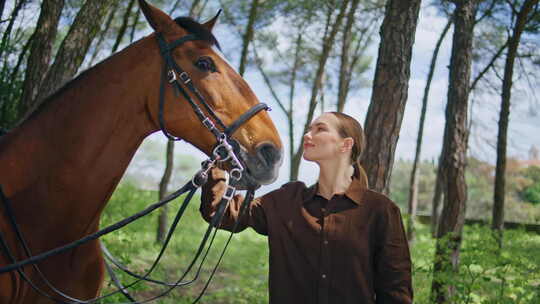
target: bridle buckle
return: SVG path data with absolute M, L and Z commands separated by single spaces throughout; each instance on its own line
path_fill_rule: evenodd
M 168 80 L 169 83 L 172 83 L 176 81 L 177 79 L 177 77 L 175 71 L 171 69 L 172 70 L 169 70 L 167 74 L 169 79 Z
M 186 84 L 191 81 L 191 80 L 188 74 L 186 73 L 188 72 L 183 71 L 183 72 L 179 74 L 179 78 L 181 79 L 184 84 Z
M 228 200 L 226 201 L 230 201 L 233 197 L 236 191 L 236 188 L 232 186 L 228 185 L 226 190 L 222 197 L 222 198 Z

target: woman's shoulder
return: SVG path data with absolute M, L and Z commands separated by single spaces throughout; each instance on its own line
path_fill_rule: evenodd
M 370 207 L 381 212 L 388 211 L 400 212 L 400 208 L 394 201 L 384 194 L 371 189 L 366 189 L 363 201 Z
M 295 194 L 300 192 L 304 192 L 309 189 L 308 188 L 303 181 L 292 181 L 284 184 L 279 188 L 280 189 L 275 190 L 283 193 L 288 193 Z

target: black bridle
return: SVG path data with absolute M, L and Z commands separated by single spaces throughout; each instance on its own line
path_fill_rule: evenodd
M 122 293 L 129 299 L 130 303 L 144 303 L 154 300 L 169 293 L 174 287 L 189 285 L 197 279 L 203 264 L 210 249 L 217 231 L 229 202 L 236 192 L 236 185 L 240 182 L 246 167 L 240 153 L 240 144 L 231 136 L 235 131 L 262 110 L 271 110 L 266 104 L 260 103 L 254 106 L 244 113 L 235 121 L 227 127 L 217 115 L 195 87 L 188 73 L 181 69 L 172 56 L 172 51 L 185 42 L 199 40 L 196 35 L 190 34 L 168 44 L 160 32 L 156 34 L 160 52 L 164 60 L 164 66 L 160 83 L 158 119 L 161 131 L 169 140 L 181 140 L 167 132 L 164 120 L 164 109 L 165 101 L 164 94 L 166 77 L 176 91 L 181 93 L 184 98 L 191 106 L 194 112 L 203 125 L 214 135 L 217 143 L 209 159 L 203 162 L 201 168 L 191 181 L 175 192 L 138 213 L 73 242 L 37 255 L 32 254 L 18 226 L 10 203 L 0 187 L 0 200 L 3 204 L 4 209 L 18 240 L 23 248 L 27 258 L 23 260 L 17 261 L 0 230 L 0 244 L 2 251 L 12 264 L 0 268 L 0 274 L 15 271 L 38 293 L 58 303 L 78 303 L 83 304 L 94 303 L 104 298 L 117 293 Z M 107 250 L 103 250 L 106 257 L 120 269 L 137 280 L 126 286 L 122 286 L 115 276 L 114 272 L 110 272 L 111 278 L 117 283 L 118 289 L 104 296 L 88 300 L 75 299 L 67 295 L 53 286 L 38 268 L 36 263 L 51 256 L 59 254 L 119 229 L 170 202 L 185 192 L 189 192 L 169 230 L 163 247 L 149 270 L 143 275 L 138 275 L 130 271 L 113 258 Z M 231 166 L 229 183 L 216 212 L 202 240 L 196 255 L 183 275 L 175 282 L 165 282 L 149 278 L 149 276 L 160 260 L 171 238 L 174 231 L 195 191 L 207 181 L 209 171 L 216 163 L 230 161 Z M 137 302 L 125 290 L 141 281 L 145 281 L 169 287 L 165 292 L 158 296 L 141 302 Z M 194 302 L 198 302 L 209 284 L 219 264 L 243 214 L 254 197 L 254 191 L 259 186 L 250 181 L 248 185 L 248 191 L 241 208 L 240 215 L 212 272 L 203 289 Z M 40 276 L 42 281 L 57 295 L 65 299 L 58 299 L 37 287 L 26 275 L 23 268 L 30 264 Z M 195 277 L 191 280 L 183 281 L 194 265 L 203 251 L 205 252 L 199 266 Z M 211 118 L 206 115 L 199 106 L 191 97 L 184 86 L 195 96 Z M 210 235 L 211 240 L 206 251 L 204 249 Z
M 231 176 L 240 179 L 245 168 L 245 165 L 238 156 L 240 151 L 240 144 L 231 136 L 235 131 L 262 110 L 272 110 L 269 106 L 264 103 L 258 103 L 244 113 L 235 121 L 227 127 L 210 106 L 194 85 L 188 73 L 181 69 L 172 56 L 172 51 L 186 42 L 191 41 L 200 40 L 197 36 L 193 34 L 186 35 L 171 43 L 167 43 L 161 32 L 156 34 L 160 52 L 164 60 L 164 65 L 160 83 L 158 119 L 161 131 L 170 140 L 182 140 L 170 134 L 165 126 L 164 115 L 165 97 L 164 99 L 165 78 L 175 88 L 176 92 L 180 92 L 186 101 L 189 103 L 197 117 L 206 128 L 214 135 L 217 143 L 213 151 L 213 158 L 222 161 L 230 160 L 232 167 Z M 191 92 L 203 106 L 209 116 L 206 115 L 195 101 L 191 97 L 185 88 Z M 222 131 L 216 127 L 216 123 L 222 130 Z

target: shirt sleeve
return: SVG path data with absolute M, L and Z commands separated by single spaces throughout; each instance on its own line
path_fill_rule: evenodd
M 412 281 L 411 274 L 411 258 L 399 208 L 394 203 L 389 202 L 382 213 L 378 221 L 377 228 L 377 243 L 374 260 L 375 264 L 375 285 L 376 303 L 399 303 L 401 304 L 412 303 L 413 299 Z
M 260 234 L 267 235 L 267 223 L 265 214 L 263 204 L 271 199 L 270 193 L 254 199 L 253 200 L 240 218 L 240 209 L 245 198 L 241 195 L 235 195 L 230 201 L 225 211 L 219 227 L 220 228 L 232 231 L 239 217 L 240 221 L 237 225 L 235 232 L 239 232 L 249 227 L 251 227 Z M 227 188 L 225 171 L 215 168 L 210 171 L 208 182 L 202 188 L 201 202 L 200 211 L 203 218 L 208 222 L 210 222 L 217 210 L 223 195 Z

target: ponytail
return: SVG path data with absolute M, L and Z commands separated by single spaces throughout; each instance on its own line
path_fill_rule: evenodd
M 339 112 L 328 112 L 333 115 L 339 120 L 338 129 L 339 134 L 343 138 L 347 138 L 349 137 L 353 139 L 354 143 L 351 150 L 350 160 L 351 160 L 354 170 L 353 176 L 364 186 L 368 188 L 369 184 L 367 175 L 364 169 L 360 163 L 360 159 L 365 147 L 365 138 L 364 133 L 362 127 L 358 121 L 354 118 L 346 114 Z
M 364 169 L 361 165 L 359 160 L 358 160 L 353 164 L 354 172 L 354 177 L 358 179 L 361 185 L 365 186 L 365 188 L 368 188 L 369 187 L 369 183 L 367 175 Z

